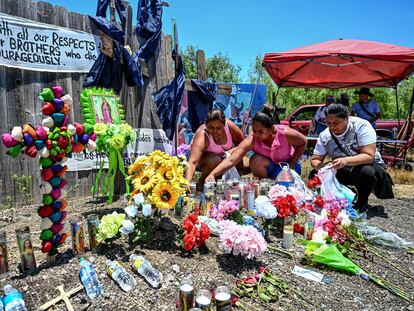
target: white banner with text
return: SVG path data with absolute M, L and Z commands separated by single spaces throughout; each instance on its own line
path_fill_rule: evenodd
M 130 143 L 124 151 L 122 155 L 124 164 L 126 168 L 132 163 L 134 162 L 137 157 L 148 154 L 155 150 L 159 150 L 169 154 L 171 154 L 173 150 L 173 144 L 166 136 L 165 132 L 163 130 L 155 129 L 136 129 L 136 140 Z M 108 159 L 104 153 L 99 151 L 89 152 L 86 151 L 78 154 L 73 154 L 72 158 L 68 158 L 67 164 L 68 168 L 68 171 L 98 170 L 103 160 L 105 160 L 105 164 L 104 168 L 108 168 Z
M 75 30 L 41 23 L 1 13 L 0 14 L 0 65 L 23 69 L 39 71 L 66 72 L 88 72 L 99 55 L 99 37 L 93 35 L 85 32 Z

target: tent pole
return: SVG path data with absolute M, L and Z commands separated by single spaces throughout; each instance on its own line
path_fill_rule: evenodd
M 398 92 L 398 85 L 396 85 L 395 88 L 396 105 L 397 113 L 398 124 L 398 128 L 400 128 L 400 116 L 399 107 Z
M 261 76 L 261 72 L 259 72 L 258 75 L 257 80 L 252 96 L 250 100 L 249 107 L 247 108 L 245 113 L 243 122 L 242 127 L 241 129 L 243 134 L 247 134 L 245 132 L 249 121 L 249 117 L 255 96 L 257 91 L 258 85 L 260 82 Z
M 411 98 L 409 110 L 408 123 L 408 133 L 412 133 L 410 132 L 411 130 L 411 125 L 413 109 L 414 101 L 414 84 L 413 86 L 413 90 Z

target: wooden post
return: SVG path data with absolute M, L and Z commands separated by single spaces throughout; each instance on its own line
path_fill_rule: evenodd
M 197 76 L 198 80 L 204 81 L 207 80 L 206 71 L 206 67 L 205 54 L 203 50 L 197 50 Z
M 173 29 L 174 43 L 175 57 L 174 61 L 175 71 L 175 76 L 179 75 L 178 74 L 178 60 L 179 52 L 178 47 L 179 49 L 178 42 L 178 37 L 177 24 L 175 18 L 173 18 Z M 175 152 L 176 153 L 178 149 L 178 143 L 179 127 L 179 123 L 180 113 L 178 116 L 178 121 L 175 128 L 174 142 Z

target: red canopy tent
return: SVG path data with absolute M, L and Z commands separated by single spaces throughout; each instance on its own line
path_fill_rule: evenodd
M 390 44 L 368 41 L 339 39 L 315 44 L 278 53 L 266 53 L 262 64 L 273 80 L 280 87 L 325 88 L 381 87 L 394 86 L 414 72 L 414 49 Z
M 325 88 L 385 87 L 394 87 L 396 91 L 396 99 L 398 120 L 400 119 L 399 114 L 397 90 L 397 84 L 414 73 L 414 49 L 385 43 L 359 40 L 339 39 L 315 44 L 278 53 L 266 53 L 263 60 L 262 65 L 276 84 L 280 87 Z M 411 118 L 414 101 L 414 88 L 408 115 L 408 132 L 411 126 Z

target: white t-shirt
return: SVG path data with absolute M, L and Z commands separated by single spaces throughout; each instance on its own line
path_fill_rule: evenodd
M 374 129 L 369 122 L 358 117 L 349 117 L 348 126 L 344 134 L 339 135 L 335 135 L 338 141 L 345 153 L 338 147 L 331 135 L 329 128 L 320 133 L 313 154 L 323 156 L 328 155 L 333 159 L 349 156 L 353 156 L 359 154 L 362 147 L 368 145 L 376 143 L 377 137 Z M 376 149 L 374 162 L 380 164 L 384 163 L 378 151 Z

